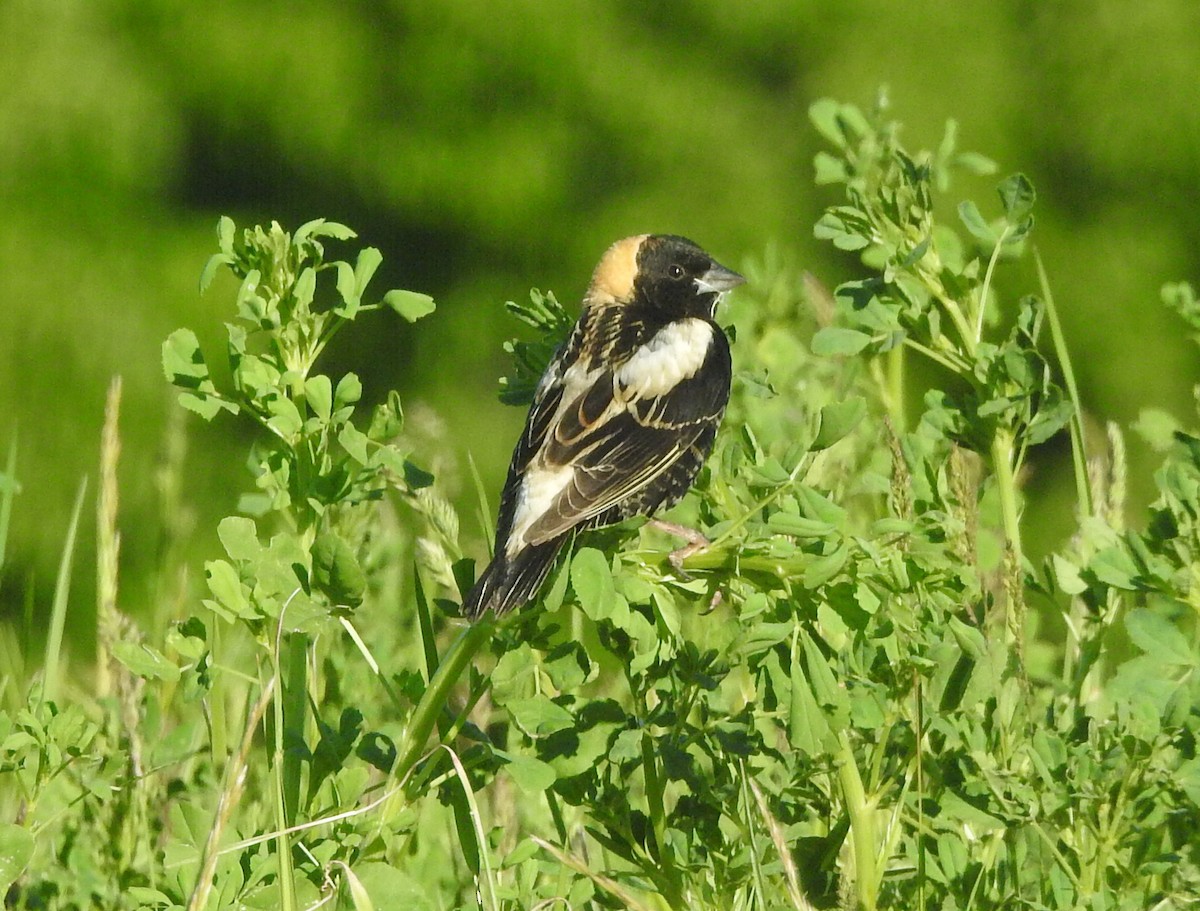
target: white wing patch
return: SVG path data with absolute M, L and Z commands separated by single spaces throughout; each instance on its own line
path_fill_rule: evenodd
M 526 546 L 525 536 L 531 526 L 549 510 L 557 498 L 574 478 L 574 468 L 570 465 L 553 468 L 544 467 L 539 461 L 531 465 L 520 486 L 512 527 L 506 546 L 507 556 L 512 557 Z
M 713 330 L 710 324 L 700 319 L 690 318 L 673 322 L 661 329 L 636 351 L 633 355 L 616 373 L 616 379 L 634 397 L 643 398 L 663 395 L 671 391 L 681 382 L 694 376 L 703 364 L 713 337 Z
M 546 467 L 543 452 L 537 452 L 531 459 L 518 491 L 512 524 L 507 541 L 506 551 L 510 558 L 527 546 L 526 535 L 530 527 L 550 509 L 558 496 L 573 481 L 574 469 L 571 465 Z M 558 408 L 549 422 L 551 436 L 559 424 L 564 410 L 593 385 L 603 371 L 597 368 L 589 370 L 577 361 L 559 376 L 551 378 L 549 373 L 543 376 L 538 392 L 540 396 L 542 384 L 561 382 L 563 389 Z

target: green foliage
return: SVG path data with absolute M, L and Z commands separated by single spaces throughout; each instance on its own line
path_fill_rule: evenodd
M 1022 549 L 1023 471 L 1066 426 L 1082 448 L 1077 392 L 1044 273 L 1033 292 L 1010 291 L 1030 250 L 1034 188 L 1020 175 L 1000 181 L 998 214 L 952 196 L 955 176 L 991 172 L 985 158 L 957 150 L 953 126 L 934 152 L 907 150 L 883 108 L 869 113 L 825 100 L 811 114 L 832 150 L 817 157 L 817 179 L 846 196 L 817 222 L 817 234 L 851 255 L 849 279 L 829 293 L 776 248 L 743 266 L 749 282 L 726 306 L 737 375 L 724 427 L 692 493 L 670 516 L 705 533 L 710 544 L 675 567 L 667 534 L 637 521 L 580 535 L 534 607 L 464 628 L 455 614 L 471 572 L 439 467 L 454 468 L 435 442 L 414 466 L 397 396 L 357 424 L 358 379 L 316 372 L 320 354 L 341 326 L 383 306 L 418 319 L 432 302 L 409 291 L 366 296 L 378 252 L 327 262 L 324 245 L 349 241 L 349 229 L 317 220 L 289 235 L 277 225 L 242 232 L 224 218 L 201 287 L 226 268 L 239 280 L 221 370 L 212 369 L 193 332 L 178 329 L 163 346 L 162 364 L 184 407 L 208 420 L 250 419 L 257 432 L 248 463 L 258 489 L 216 527 L 223 556 L 206 563 L 204 596 L 184 598 L 167 628 L 143 633 L 127 621 L 107 636 L 109 681 L 93 700 L 50 699 L 36 681 L 0 690 L 0 879 L 14 908 L 412 907 L 417 908 L 1118 908 L 1181 907 L 1200 898 L 1200 656 L 1200 436 L 1158 411 L 1138 423 L 1165 458 L 1145 529 L 1126 524 L 1126 453 L 1119 429 L 1081 450 L 1075 535 L 1039 566 Z M 534 336 L 507 346 L 514 365 L 500 396 L 522 404 L 571 320 L 552 295 L 508 309 Z M 1165 302 L 1194 323 L 1195 296 L 1182 284 L 1164 290 Z M 913 388 L 913 357 L 934 364 L 932 388 Z
M 510 314 L 536 331 L 539 337 L 531 342 L 514 339 L 504 344 L 505 350 L 512 357 L 513 375 L 501 379 L 500 400 L 506 404 L 524 406 L 532 402 L 537 383 L 558 346 L 562 343 L 574 322 L 551 292 L 545 294 L 535 289 L 530 294 L 529 305 L 507 302 L 505 306 Z

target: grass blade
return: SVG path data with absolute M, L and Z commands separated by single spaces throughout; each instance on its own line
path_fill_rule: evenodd
M 96 681 L 98 696 L 107 697 L 112 692 L 111 659 L 113 649 L 121 635 L 121 623 L 117 608 L 120 537 L 117 521 L 119 498 L 117 475 L 120 454 L 119 415 L 122 386 L 121 377 L 117 376 L 111 382 L 106 402 L 104 423 L 101 436 L 100 468 L 96 509 L 97 533 L 96 545 L 97 589 Z
M 592 881 L 595 886 L 622 902 L 629 911 L 651 911 L 650 906 L 643 902 L 631 891 L 619 882 L 594 870 L 584 861 L 564 851 L 536 836 L 530 836 L 531 840 L 565 866 Z
M 1072 458 L 1079 509 L 1082 516 L 1093 516 L 1094 505 L 1088 477 L 1082 407 L 1068 350 L 1043 263 L 1039 253 L 1034 249 L 1034 255 L 1042 298 L 1045 304 L 1047 317 L 1056 354 L 1062 371 L 1067 392 L 1073 407 L 1069 428 L 1072 446 Z
M 785 874 L 789 898 L 796 911 L 814 911 L 814 907 L 804 895 L 800 882 L 799 875 L 782 827 L 770 810 L 764 795 L 756 782 L 745 775 L 744 763 L 740 763 L 744 784 L 748 784 L 777 852 Z
M 414 564 L 413 571 L 414 590 L 419 624 L 426 668 L 426 679 L 432 681 L 438 668 L 439 662 L 432 619 L 427 598 L 425 594 L 418 565 Z
M 79 488 L 68 527 L 57 577 L 43 662 L 44 685 L 44 698 L 51 701 L 56 697 L 60 673 L 61 645 L 69 596 L 74 550 L 80 516 L 87 489 L 87 478 L 83 477 Z
M 17 448 L 17 437 L 15 433 L 10 443 L 6 465 L 3 473 L 0 477 L 0 583 L 2 583 L 2 574 L 5 561 L 6 546 L 12 506 L 15 496 L 19 491 L 19 485 L 16 480 L 15 475 Z
M 494 555 L 495 546 L 494 535 L 494 526 L 490 518 L 491 514 L 485 486 L 473 457 L 468 452 L 468 463 L 476 493 L 478 509 L 478 517 L 487 545 L 489 555 Z
M 478 860 L 478 869 L 477 876 L 486 888 L 486 901 L 480 905 L 490 911 L 498 911 L 500 906 L 496 896 L 495 883 L 495 875 L 491 867 L 490 856 L 479 810 L 471 787 L 469 778 L 457 754 L 448 745 L 441 746 L 449 755 L 462 788 L 476 842 L 476 853 Z M 468 855 L 468 864 L 474 859 L 467 851 L 467 845 L 464 840 L 462 847 Z

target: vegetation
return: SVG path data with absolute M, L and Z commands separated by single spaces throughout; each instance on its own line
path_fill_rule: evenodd
M 831 287 L 850 273 L 850 258 L 812 236 L 811 223 L 834 196 L 811 180 L 810 162 L 823 140 L 804 120 L 810 101 L 829 94 L 862 102 L 888 84 L 913 145 L 934 143 L 946 118 L 1009 170 L 1019 166 L 1040 190 L 1038 246 L 1053 282 L 1087 414 L 1128 427 L 1149 401 L 1187 422 L 1196 374 L 1195 351 L 1146 290 L 1200 272 L 1193 199 L 1199 182 L 1193 0 L 1091 3 L 900 4 L 882 0 L 828 2 L 681 0 L 673 4 L 583 3 L 566 16 L 557 4 L 517 0 L 499 24 L 488 0 L 295 4 L 264 29 L 254 0 L 209 5 L 179 0 L 104 0 L 98 3 L 11 0 L 0 12 L 5 77 L 0 88 L 0 455 L 19 436 L 17 471 L 24 491 L 13 513 L 0 601 L 1 622 L 23 624 L 27 602 L 47 611 L 80 477 L 94 474 L 105 387 L 122 374 L 122 521 L 128 530 L 121 556 L 124 608 L 152 626 L 167 541 L 198 567 L 220 546 L 215 530 L 242 485 L 246 424 L 225 419 L 202 427 L 170 406 L 153 352 L 175 327 L 190 326 L 206 350 L 221 351 L 223 273 L 208 296 L 195 295 L 195 262 L 221 213 L 241 224 L 298 226 L 317 214 L 351 226 L 386 255 L 376 282 L 426 292 L 438 300 L 438 317 L 409 327 L 391 313 L 353 323 L 332 340 L 324 371 L 359 374 L 367 408 L 401 390 L 413 430 L 432 409 L 456 463 L 473 457 L 488 490 L 500 488 L 508 452 L 522 415 L 487 400 L 510 330 L 500 300 L 523 299 L 530 284 L 555 290 L 567 305 L 578 300 L 599 254 L 616 238 L 646 231 L 683 233 L 730 262 L 774 243 Z M 1071 535 L 1070 451 L 1060 441 L 1040 452 L 1027 486 L 1025 548 L 1039 558 Z M 85 573 L 76 579 L 65 628 L 75 663 L 92 662 L 95 590 Z M 1154 452 L 1131 435 L 1129 500 L 1140 516 L 1153 498 Z M 473 513 L 471 476 L 446 468 L 438 479 L 464 516 Z M 189 496 L 159 486 L 167 463 L 181 465 Z M 80 527 L 77 562 L 94 562 L 95 537 L 88 521 Z M 958 193 L 984 199 L 989 181 L 963 178 Z
M 237 278 L 220 360 L 205 356 L 193 330 L 174 331 L 162 347 L 162 365 L 183 406 L 210 421 L 240 420 L 256 428 L 248 460 L 255 486 L 219 524 L 200 599 L 179 582 L 184 556 L 165 542 L 156 615 L 136 622 L 118 610 L 119 384 L 109 392 L 98 505 L 96 679 L 66 675 L 59 656 L 80 504 L 66 541 L 41 669 L 34 669 L 30 640 L 6 626 L 0 714 L 0 883 L 12 908 L 883 908 L 1178 908 L 1200 899 L 1200 651 L 1200 437 L 1160 411 L 1146 411 L 1138 429 L 1162 455 L 1144 531 L 1127 510 L 1129 474 L 1121 429 L 1088 427 L 1049 282 L 1032 246 L 1034 187 L 1020 174 L 998 181 L 998 201 L 957 203 L 955 179 L 994 171 L 987 158 L 958 150 L 953 124 L 934 151 L 908 151 L 887 111 L 818 101 L 810 115 L 827 148 L 816 157 L 816 179 L 845 195 L 817 221 L 816 235 L 849 254 L 846 279 L 830 293 L 776 247 L 744 265 L 749 282 L 727 305 L 737 376 L 726 424 L 693 493 L 671 514 L 711 539 L 678 573 L 667 559 L 673 542 L 637 521 L 580 536 L 537 604 L 504 621 L 465 626 L 457 607 L 491 516 L 487 484 L 389 396 L 363 416 L 358 376 L 330 371 L 322 354 L 338 332 L 383 310 L 415 322 L 434 310 L 427 295 L 367 290 L 382 256 L 335 222 L 241 230 L 224 218 L 201 287 L 228 270 Z M 1075 534 L 1043 561 L 1029 556 L 1023 479 L 1037 446 L 1061 437 L 1073 452 Z M 501 398 L 518 405 L 570 319 L 552 294 L 507 308 L 526 326 Z M 1187 284 L 1167 286 L 1162 299 L 1200 340 L 1200 304 Z M 475 514 L 462 523 L 442 479 L 474 473 Z M 14 443 L 0 487 L 0 560 L 14 501 Z M 162 486 L 190 490 L 175 462 Z

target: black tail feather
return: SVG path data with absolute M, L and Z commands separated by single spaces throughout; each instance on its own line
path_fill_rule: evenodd
M 566 539 L 566 535 L 537 545 L 528 546 L 509 559 L 501 552 L 488 564 L 463 602 L 463 611 L 472 621 L 488 610 L 499 616 L 533 598 L 541 587 Z

